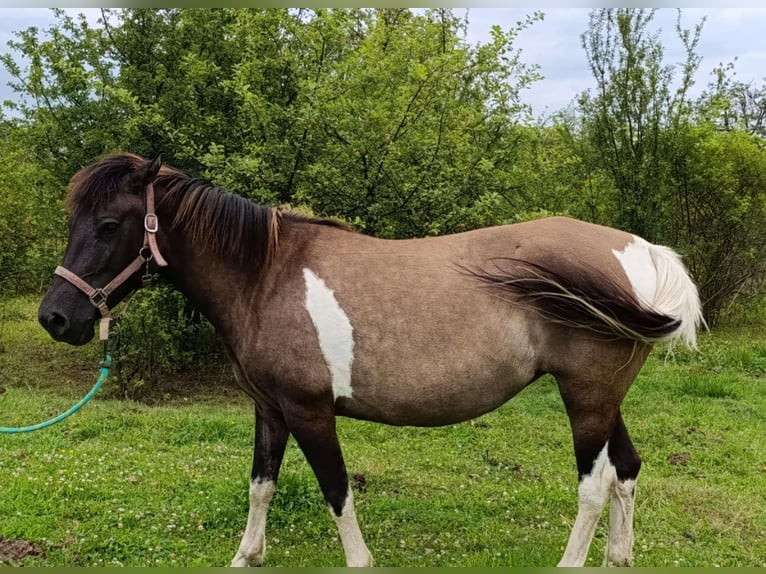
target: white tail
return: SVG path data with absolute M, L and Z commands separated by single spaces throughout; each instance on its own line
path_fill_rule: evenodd
M 654 245 L 650 245 L 650 252 L 657 274 L 657 286 L 653 306 L 661 312 L 681 320 L 681 324 L 677 330 L 667 338 L 671 340 L 682 339 L 690 348 L 697 349 L 696 339 L 697 329 L 704 324 L 701 305 L 697 288 L 689 276 L 687 271 L 678 254 L 668 247 Z
M 687 346 L 693 349 L 697 348 L 696 336 L 697 330 L 704 322 L 698 292 L 678 254 L 668 247 L 651 244 L 634 235 L 634 241 L 627 245 L 623 251 L 612 251 L 622 265 L 637 297 L 643 307 L 680 320 L 679 328 L 664 337 L 663 341 L 672 342 L 679 339 L 685 342 Z

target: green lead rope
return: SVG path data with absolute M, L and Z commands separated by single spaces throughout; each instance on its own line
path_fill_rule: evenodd
M 112 360 L 111 355 L 105 353 L 104 359 L 101 363 L 100 372 L 100 376 L 92 389 L 76 404 L 66 411 L 51 419 L 34 425 L 23 427 L 0 427 L 0 433 L 9 433 L 7 434 L 30 432 L 42 429 L 48 427 L 61 421 L 73 414 L 89 401 L 98 391 L 107 378 Z

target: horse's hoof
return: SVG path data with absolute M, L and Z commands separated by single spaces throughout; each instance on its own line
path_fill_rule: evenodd
M 262 555 L 258 556 L 251 556 L 249 557 L 242 553 L 238 552 L 231 562 L 231 567 L 241 567 L 260 566 L 262 563 Z

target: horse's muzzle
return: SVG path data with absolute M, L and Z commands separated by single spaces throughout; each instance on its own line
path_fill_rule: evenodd
M 94 337 L 93 320 L 82 322 L 75 324 L 65 314 L 55 310 L 47 309 L 45 305 L 41 305 L 38 314 L 38 319 L 40 323 L 51 336 L 55 340 L 77 346 L 85 345 Z

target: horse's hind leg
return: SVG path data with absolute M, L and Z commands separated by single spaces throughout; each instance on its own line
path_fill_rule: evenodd
M 610 498 L 609 531 L 604 565 L 626 566 L 632 565 L 633 529 L 633 515 L 636 479 L 642 462 L 632 445 L 619 413 L 608 439 L 597 455 L 595 447 L 588 448 L 575 440 L 580 481 L 578 491 L 578 514 L 566 550 L 558 566 L 582 566 L 586 560 L 589 547 L 598 522 L 608 498 Z
M 608 457 L 609 421 L 601 420 L 597 416 L 581 414 L 573 418 L 571 414 L 579 479 L 578 494 L 578 512 L 565 552 L 558 565 L 563 566 L 583 566 L 598 522 L 616 479 L 616 472 Z M 587 426 L 593 429 L 586 435 L 581 432 Z
M 289 433 L 281 413 L 256 406 L 254 454 L 249 492 L 249 511 L 246 529 L 237 552 L 232 561 L 232 566 L 256 566 L 262 563 L 265 551 L 265 534 L 266 518 L 270 502 L 276 488 L 276 484 Z
M 296 408 L 286 412 L 289 428 L 306 457 L 316 476 L 330 511 L 337 525 L 348 566 L 372 566 L 372 557 L 363 539 L 356 517 L 352 494 L 345 465 L 336 432 L 334 412 L 330 409 L 325 413 L 318 413 Z
M 632 351 L 629 362 L 609 361 L 609 365 L 618 364 L 624 365 L 614 373 L 612 368 L 603 369 L 600 378 L 596 368 L 586 377 L 557 376 L 560 391 L 570 418 L 579 477 L 578 496 L 578 513 L 566 549 L 558 566 L 583 566 L 598 522 L 610 495 L 613 503 L 610 513 L 610 530 L 606 561 L 627 565 L 632 559 L 632 523 L 635 482 L 640 466 L 640 459 L 631 443 L 619 412 L 620 404 L 646 356 L 648 348 Z

